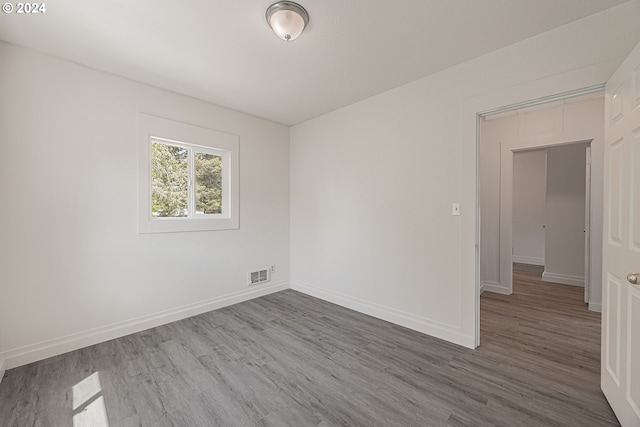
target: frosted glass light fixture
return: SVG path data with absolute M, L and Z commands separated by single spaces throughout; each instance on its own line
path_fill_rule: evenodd
M 309 21 L 309 16 L 306 10 L 297 3 L 288 1 L 280 1 L 269 6 L 266 11 L 266 19 L 275 34 L 281 39 L 287 41 L 292 41 L 299 37 L 305 28 Z

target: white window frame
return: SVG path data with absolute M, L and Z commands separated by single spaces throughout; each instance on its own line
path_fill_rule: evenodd
M 138 141 L 139 175 L 138 186 L 138 233 L 184 232 L 238 229 L 239 225 L 239 137 L 234 135 L 150 115 L 139 112 L 138 119 L 139 136 Z M 152 217 L 151 146 L 154 141 L 165 144 L 183 147 L 189 149 L 189 206 L 195 207 L 194 190 L 195 181 L 194 160 L 195 152 L 222 156 L 222 212 L 218 214 L 196 214 L 194 210 L 190 210 L 187 217 Z

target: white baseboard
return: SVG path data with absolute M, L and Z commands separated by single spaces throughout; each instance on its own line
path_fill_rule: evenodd
M 290 288 L 288 282 L 279 282 L 260 286 L 255 286 L 248 290 L 237 292 L 155 313 L 89 330 L 65 336 L 10 350 L 0 353 L 0 363 L 4 362 L 0 369 L 10 369 L 82 348 L 186 318 Z
M 291 289 L 341 306 L 362 313 L 432 336 L 469 348 L 475 348 L 475 337 L 466 335 L 460 332 L 460 328 L 442 323 L 384 306 L 310 285 L 305 283 L 291 281 Z
M 525 264 L 529 265 L 544 266 L 545 262 L 544 258 L 539 258 L 523 256 L 513 255 L 511 260 L 515 263 Z
M 600 303 L 595 303 L 589 302 L 588 305 L 588 309 L 591 311 L 602 313 L 602 304 Z
M 482 281 L 480 287 L 480 292 L 481 294 L 486 291 L 492 292 L 505 295 L 511 295 L 512 291 L 507 287 L 497 282 L 487 281 Z
M 584 276 L 575 276 L 553 273 L 545 271 L 542 275 L 542 281 L 549 282 L 574 286 L 584 287 Z

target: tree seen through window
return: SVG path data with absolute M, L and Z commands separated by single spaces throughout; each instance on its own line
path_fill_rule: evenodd
M 189 204 L 195 203 L 195 214 L 220 214 L 222 210 L 222 157 L 218 155 L 196 151 L 192 153 L 194 149 L 176 145 L 153 141 L 151 145 L 152 216 L 160 218 L 189 216 Z M 194 186 L 189 186 L 191 169 L 193 169 Z M 190 202 L 190 191 L 194 192 L 195 187 L 195 191 Z

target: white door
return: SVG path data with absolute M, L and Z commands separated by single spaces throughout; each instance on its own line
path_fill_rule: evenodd
M 640 425 L 640 115 L 640 43 L 615 73 L 606 86 L 605 111 L 604 204 L 602 344 L 601 361 L 601 387 L 623 427 Z M 628 274 L 638 272 L 638 285 L 634 284 L 634 276 Z

